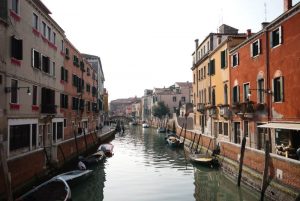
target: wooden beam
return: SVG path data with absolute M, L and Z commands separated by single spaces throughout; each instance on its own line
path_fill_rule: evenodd
M 2 165 L 3 177 L 4 175 L 5 188 L 6 196 L 8 201 L 13 201 L 12 193 L 11 188 L 11 179 L 10 174 L 8 170 L 8 168 L 6 156 L 3 143 L 0 143 L 0 160 Z

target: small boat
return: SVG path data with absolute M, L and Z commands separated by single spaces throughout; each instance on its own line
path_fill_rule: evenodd
M 103 161 L 106 157 L 104 151 L 97 151 L 97 152 L 84 158 L 83 157 L 79 157 L 79 160 L 83 162 L 86 166 L 96 164 Z
M 166 133 L 166 128 L 164 127 L 159 127 L 157 130 L 158 133 Z
M 106 157 L 111 157 L 113 154 L 113 150 L 114 146 L 110 143 L 105 143 L 107 144 L 103 144 L 99 146 L 98 151 L 103 151 Z
M 196 164 L 207 166 L 212 168 L 214 167 L 218 167 L 219 165 L 218 160 L 214 157 L 210 156 L 206 154 L 202 154 L 193 153 L 189 154 L 189 157 L 191 161 L 192 162 Z
M 73 185 L 75 183 L 80 181 L 88 176 L 92 173 L 92 170 L 74 170 L 72 171 L 71 171 L 57 175 L 57 176 L 54 177 L 59 178 L 60 178 L 66 181 L 69 185 Z
M 183 146 L 183 141 L 182 141 L 176 136 L 170 135 L 166 140 L 168 144 L 172 147 L 179 147 Z
M 145 123 L 143 123 L 142 126 L 144 128 L 149 128 L 149 124 Z
M 71 191 L 69 186 L 66 181 L 61 178 L 57 177 L 54 177 L 29 191 L 20 197 L 15 200 L 18 201 L 67 201 L 71 201 Z

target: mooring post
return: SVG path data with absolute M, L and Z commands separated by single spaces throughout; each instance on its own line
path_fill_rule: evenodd
M 4 178 L 5 186 L 6 197 L 8 201 L 13 201 L 12 193 L 11 188 L 11 179 L 10 174 L 8 170 L 7 160 L 6 159 L 6 155 L 4 150 L 4 146 L 2 142 L 0 144 L 0 159 L 2 166 L 2 170 Z
M 241 148 L 240 157 L 239 167 L 238 178 L 237 185 L 240 186 L 241 177 L 242 173 L 243 163 L 245 148 L 246 142 L 246 137 L 244 136 L 242 140 Z
M 75 143 L 76 147 L 77 155 L 79 155 L 78 144 L 77 139 L 77 135 L 75 129 L 74 131 L 74 135 Z
M 264 167 L 263 178 L 261 186 L 261 196 L 260 200 L 263 201 L 264 199 L 265 189 L 266 191 L 267 185 L 268 173 L 269 165 L 269 161 L 270 157 L 269 156 L 270 150 L 270 146 L 269 141 L 266 141 L 265 148 L 265 159 L 264 163 L 265 161 Z

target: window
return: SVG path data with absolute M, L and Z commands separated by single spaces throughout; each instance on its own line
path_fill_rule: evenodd
M 66 81 L 64 82 L 68 82 L 68 70 L 66 69 L 62 66 L 61 69 L 61 80 Z
M 227 105 L 228 103 L 228 87 L 226 83 L 224 86 L 224 104 Z
M 215 73 L 215 60 L 213 59 L 214 60 L 210 60 L 208 67 L 208 75 L 214 75 Z
M 283 79 L 283 77 L 278 77 L 273 79 L 273 101 L 276 102 L 283 102 L 284 96 Z
M 216 95 L 215 88 L 212 88 L 212 105 L 215 106 L 216 104 Z
M 254 57 L 260 54 L 260 40 L 259 39 L 257 40 L 253 43 L 252 43 L 250 48 L 251 52 L 251 57 Z
M 32 50 L 32 67 L 34 67 L 40 69 L 41 67 L 40 68 L 41 63 L 40 60 L 41 62 L 40 56 L 41 58 L 41 54 L 37 51 L 33 49 Z
M 176 96 L 173 96 L 173 102 L 176 102 Z
M 224 122 L 223 127 L 224 125 L 224 135 L 228 136 L 228 123 Z
M 38 27 L 39 29 L 38 25 L 39 21 L 38 18 L 38 14 L 37 16 L 34 12 L 33 15 L 33 25 L 32 25 L 34 29 L 39 30 Z
M 51 41 L 55 46 L 56 40 L 56 33 L 54 31 L 52 34 L 52 41 Z
M 206 67 L 204 66 L 203 72 L 204 76 L 202 77 L 206 78 Z
M 184 96 L 182 98 L 181 96 L 181 100 L 184 104 L 186 100 L 186 98 Z
M 52 65 L 50 70 L 51 70 L 50 74 L 54 77 L 55 77 L 55 62 L 52 62 Z
M 67 110 L 68 106 L 68 95 L 62 94 L 60 96 L 60 107 L 62 108 L 66 108 Z
M 41 91 L 41 113 L 47 113 L 52 114 L 56 113 L 55 96 L 55 91 L 47 88 L 43 87 Z
M 47 73 L 50 73 L 50 61 L 49 57 L 42 55 L 42 70 Z
M 37 86 L 33 85 L 32 98 L 32 105 L 37 105 Z
M 86 110 L 89 112 L 90 112 L 91 108 L 90 109 L 91 105 L 89 101 L 87 101 L 87 106 L 86 104 L 87 108 Z
M 233 54 L 231 58 L 232 58 L 232 67 L 234 67 L 238 65 L 239 63 L 239 55 L 240 54 L 237 53 Z
M 38 132 L 37 127 L 37 121 L 35 120 L 17 119 L 13 119 L 15 120 L 8 120 L 9 128 L 9 151 L 19 151 L 24 152 L 32 150 L 36 148 L 38 144 L 37 133 Z
M 88 84 L 86 84 L 86 91 L 89 92 L 90 92 L 90 85 Z
M 222 122 L 219 122 L 219 128 L 218 126 L 219 130 L 219 134 L 223 134 L 223 126 Z
M 11 103 L 18 103 L 18 81 L 13 79 L 11 81 Z
M 47 27 L 47 38 L 50 42 L 51 40 L 51 29 L 48 25 Z
M 271 46 L 272 48 L 278 46 L 276 45 L 282 44 L 282 28 L 281 26 L 277 28 L 270 33 Z
M 233 103 L 238 103 L 239 101 L 239 86 L 234 86 L 233 89 Z
M 193 82 L 195 85 L 195 74 L 193 74 Z
M 258 92 L 257 90 L 258 96 L 258 103 L 264 103 L 264 79 L 259 79 L 257 82 L 258 88 Z
M 61 40 L 61 52 L 64 52 L 64 40 Z
M 247 83 L 243 85 L 243 93 L 244 91 L 243 96 L 243 100 L 244 102 L 249 101 L 249 96 L 248 96 L 250 91 L 249 90 L 249 83 Z
M 66 56 L 65 56 L 68 60 L 70 58 L 69 55 L 69 49 L 67 48 L 66 47 L 65 52 Z
M 54 143 L 62 140 L 63 138 L 63 121 L 59 122 L 53 122 L 52 125 L 52 138 Z
M 247 137 L 249 136 L 249 122 L 248 121 L 244 121 L 244 136 Z
M 79 104 L 79 99 L 74 97 L 72 97 L 72 110 L 78 110 Z
M 17 14 L 19 14 L 19 0 L 12 0 L 12 11 L 13 11 Z
M 67 126 L 67 119 L 64 119 L 64 128 L 68 127 Z
M 8 3 L 8 1 L 4 0 L 5 1 L 1 1 L 0 8 L 0 18 L 6 22 L 8 17 L 8 12 L 6 11 L 8 11 L 7 7 Z
M 45 22 L 42 22 L 42 33 L 44 37 L 46 37 L 47 31 L 47 27 Z
M 17 39 L 13 36 L 11 36 L 11 57 L 19 60 L 22 60 L 23 50 L 23 46 L 22 41 L 20 38 L 19 40 Z
M 79 67 L 79 60 L 77 56 L 75 54 L 73 57 L 73 64 L 78 67 Z
M 227 67 L 227 57 L 226 50 L 222 51 L 221 52 L 221 69 L 223 69 Z
M 87 68 L 87 76 L 90 76 L 90 68 Z

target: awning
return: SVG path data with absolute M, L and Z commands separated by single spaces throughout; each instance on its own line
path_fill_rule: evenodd
M 276 128 L 281 129 L 296 130 L 300 130 L 300 122 L 299 124 L 295 123 L 269 123 L 265 124 L 257 126 L 257 127 L 264 128 Z

